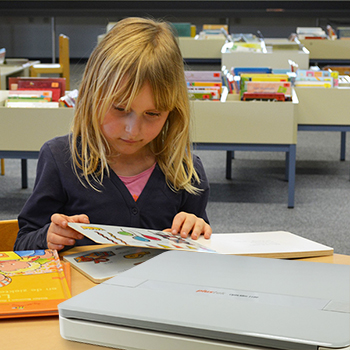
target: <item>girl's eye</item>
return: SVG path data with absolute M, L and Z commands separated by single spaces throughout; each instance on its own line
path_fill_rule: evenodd
M 118 111 L 123 112 L 126 110 L 124 108 L 116 106 L 113 107 Z
M 161 113 L 157 112 L 146 112 L 145 114 L 149 117 L 159 117 Z

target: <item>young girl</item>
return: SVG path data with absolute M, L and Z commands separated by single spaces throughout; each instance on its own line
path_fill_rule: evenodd
M 194 240 L 203 233 L 205 238 L 210 238 L 211 232 L 206 213 L 209 190 L 208 182 L 200 159 L 191 154 L 189 136 L 190 110 L 182 57 L 176 40 L 169 24 L 141 18 L 128 18 L 118 22 L 93 52 L 87 64 L 80 88 L 71 134 L 53 139 L 43 145 L 38 159 L 36 180 L 33 192 L 18 217 L 20 228 L 14 250 L 41 249 L 49 248 L 60 250 L 67 246 L 93 244 L 93 242 L 68 227 L 67 222 L 94 223 L 163 230 L 186 237 L 190 235 Z

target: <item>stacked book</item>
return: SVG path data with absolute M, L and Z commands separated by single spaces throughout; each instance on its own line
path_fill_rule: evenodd
M 298 27 L 296 30 L 299 40 L 312 39 L 326 39 L 329 37 L 328 36 L 324 30 L 320 27 Z
M 190 99 L 209 100 L 220 100 L 222 92 L 222 77 L 220 71 L 185 71 L 185 77 L 187 84 Z
M 9 77 L 9 88 L 8 97 L 5 103 L 5 106 L 11 108 L 58 108 L 60 104 L 59 103 L 60 98 L 65 95 L 65 84 L 66 86 L 65 78 L 54 78 L 42 77 L 38 78 L 34 77 Z
M 5 107 L 14 108 L 21 108 L 34 107 L 38 108 L 42 107 L 47 108 L 55 108 L 59 107 L 59 102 L 52 102 L 52 91 L 48 90 L 11 90 L 8 92 L 8 96 L 5 102 Z

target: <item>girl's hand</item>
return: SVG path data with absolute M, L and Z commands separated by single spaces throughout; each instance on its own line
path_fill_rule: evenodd
M 68 226 L 68 222 L 83 223 L 89 223 L 89 219 L 87 215 L 83 214 L 80 215 L 68 216 L 61 214 L 53 214 L 51 218 L 51 223 L 48 230 L 47 235 L 47 244 L 49 249 L 54 249 L 59 250 L 63 249 L 66 245 L 70 246 L 74 245 L 77 239 L 81 239 L 85 236 L 72 229 Z
M 181 237 L 186 238 L 189 234 L 195 241 L 202 233 L 204 236 L 204 238 L 209 239 L 212 233 L 212 230 L 209 224 L 208 224 L 201 218 L 199 218 L 195 215 L 184 212 L 180 212 L 174 217 L 171 229 L 167 229 L 164 231 L 170 232 L 175 235 L 180 233 Z

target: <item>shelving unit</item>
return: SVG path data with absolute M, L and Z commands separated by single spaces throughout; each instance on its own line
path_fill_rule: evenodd
M 340 160 L 345 160 L 346 138 L 346 132 L 350 132 L 350 88 L 316 88 L 300 87 L 295 89 L 300 103 L 296 107 L 295 114 L 298 125 L 298 130 L 303 131 L 335 131 L 341 133 Z
M 229 100 L 225 102 L 213 101 L 192 101 L 191 105 L 193 113 L 194 119 L 192 127 L 193 135 L 194 148 L 202 150 L 222 150 L 227 152 L 226 171 L 226 178 L 231 178 L 232 158 L 234 151 L 261 151 L 286 152 L 286 177 L 289 181 L 288 188 L 288 208 L 294 208 L 294 199 L 296 156 L 297 130 L 297 124 L 294 112 L 295 107 L 298 103 L 297 95 L 293 94 L 293 102 L 272 102 L 256 101 L 246 102 Z
M 322 62 L 326 61 L 330 63 L 330 62 L 334 61 L 338 62 L 342 61 L 346 62 L 350 65 L 350 40 L 325 40 L 309 39 L 307 40 L 300 40 L 301 44 L 303 44 L 310 52 L 310 60 Z
M 57 136 L 67 134 L 70 130 L 70 126 L 73 119 L 74 109 L 70 108 L 7 108 L 3 106 L 8 93 L 7 91 L 0 91 L 0 158 L 9 158 L 22 159 L 22 187 L 27 188 L 27 159 L 34 159 L 38 158 L 39 152 L 42 145 L 47 141 Z

